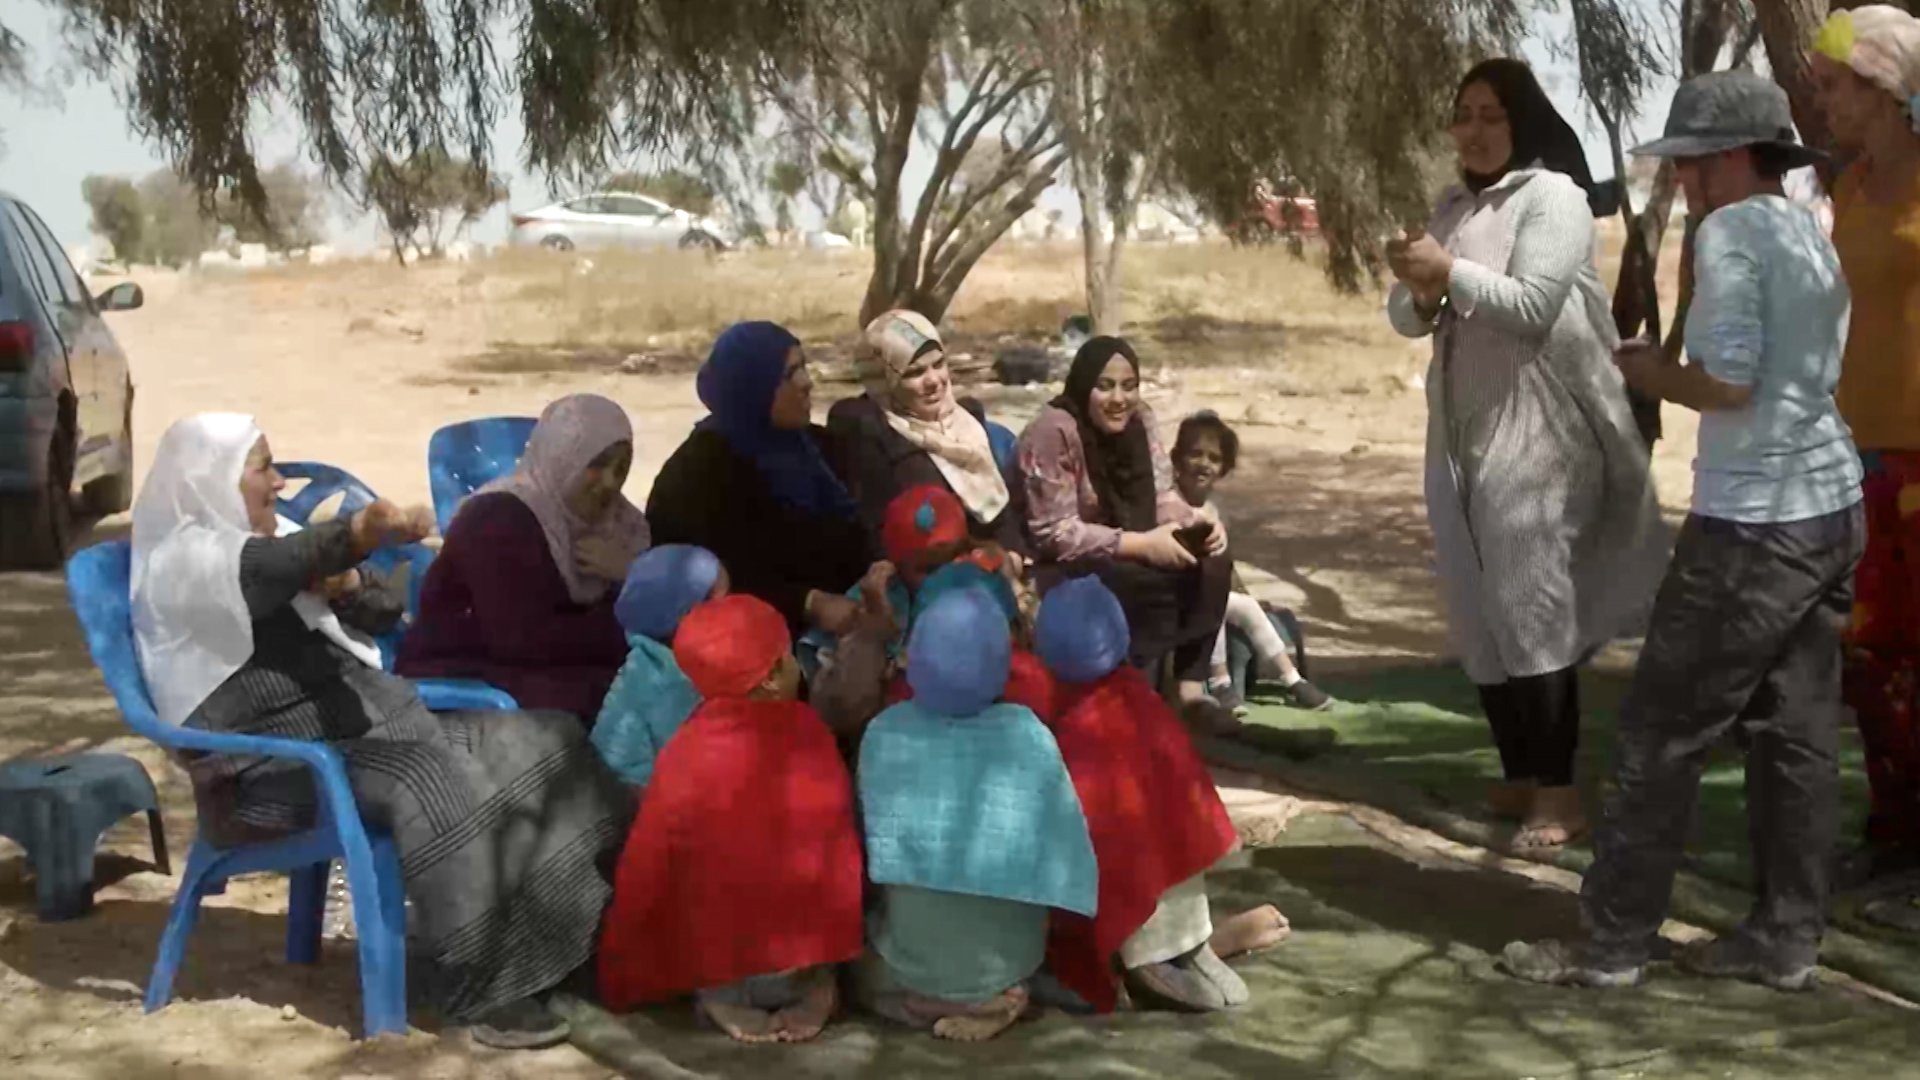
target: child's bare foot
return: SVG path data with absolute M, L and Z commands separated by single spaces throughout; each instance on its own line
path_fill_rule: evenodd
M 932 1034 L 941 1039 L 970 1042 L 990 1040 L 1015 1023 L 1024 1012 L 1028 1002 L 1028 993 L 1024 986 L 1016 986 L 963 1015 L 948 1016 L 935 1021 Z
M 749 1006 L 735 1005 L 709 1001 L 699 1001 L 697 1007 L 730 1037 L 740 1042 L 754 1044 L 781 1041 L 781 1031 L 775 1014 Z
M 1561 846 L 1576 840 L 1588 831 L 1588 823 L 1581 806 L 1579 790 L 1571 786 L 1537 788 L 1531 805 L 1511 845 L 1517 850 L 1537 850 Z
M 1488 795 L 1487 806 L 1492 816 L 1499 820 L 1520 821 L 1526 816 L 1534 800 L 1536 787 L 1532 781 L 1502 781 L 1493 785 Z
M 1264 905 L 1233 916 L 1217 924 L 1208 943 L 1217 956 L 1224 958 L 1258 951 L 1276 945 L 1291 935 L 1290 923 L 1274 905 Z
M 781 1011 L 773 1018 L 779 1029 L 779 1040 L 786 1042 L 806 1042 L 818 1036 L 836 1011 L 838 1002 L 838 987 L 831 971 L 815 973 L 811 978 L 811 984 L 800 1002 Z

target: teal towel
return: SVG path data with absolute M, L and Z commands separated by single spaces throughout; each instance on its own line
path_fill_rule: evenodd
M 590 737 L 603 760 L 627 785 L 644 786 L 649 782 L 656 757 L 702 699 L 681 670 L 669 647 L 639 634 L 629 636 L 630 654 L 610 688 Z
M 965 718 L 939 717 L 909 701 L 888 708 L 871 722 L 862 739 L 857 779 L 866 838 L 869 877 L 878 885 L 900 885 L 1029 903 L 1092 916 L 1096 911 L 1097 867 L 1083 811 L 1054 738 L 1033 712 L 1022 706 L 1001 703 Z

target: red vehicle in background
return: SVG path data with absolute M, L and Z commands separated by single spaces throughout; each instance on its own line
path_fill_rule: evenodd
M 1305 194 L 1297 181 L 1285 180 L 1276 185 L 1265 180 L 1255 183 L 1246 217 L 1230 232 L 1235 243 L 1268 243 L 1287 236 L 1318 237 L 1320 230 L 1316 200 Z

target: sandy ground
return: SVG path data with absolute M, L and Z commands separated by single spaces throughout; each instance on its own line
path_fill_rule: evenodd
M 142 273 L 148 306 L 111 322 L 134 362 L 136 444 L 143 465 L 168 422 L 198 409 L 238 409 L 256 414 L 281 460 L 319 459 L 347 467 L 383 494 L 404 501 L 426 500 L 425 443 L 440 424 L 483 415 L 533 414 L 560 393 L 594 390 L 624 404 L 636 424 L 637 460 L 629 495 L 641 500 L 653 473 L 700 414 L 684 357 L 703 348 L 697 336 L 548 346 L 566 335 L 567 301 L 531 317 L 520 287 L 479 265 L 426 267 L 400 277 L 393 269 L 293 271 L 227 281 Z M 1247 449 L 1225 496 L 1237 552 L 1255 589 L 1296 608 L 1310 629 L 1317 654 L 1337 665 L 1366 665 L 1443 653 L 1420 491 L 1424 350 L 1393 339 L 1380 324 L 1376 297 L 1333 300 L 1314 275 L 1294 273 L 1302 294 L 1244 300 L 1270 319 L 1193 317 L 1190 300 L 1155 300 L 1149 398 L 1165 420 L 1206 405 L 1238 423 Z M 144 825 L 129 820 L 107 835 L 98 869 L 99 911 L 78 922 L 42 925 L 32 914 L 32 885 L 17 847 L 0 839 L 0 1075 L 14 1076 L 196 1075 L 604 1076 L 607 1071 L 569 1047 L 536 1054 L 496 1055 L 432 1032 L 354 1043 L 358 1007 L 350 949 L 331 944 L 321 966 L 301 970 L 278 961 L 285 884 L 247 880 L 207 905 L 170 1009 L 143 1018 L 138 1001 L 175 881 L 149 872 Z M 193 803 L 183 773 L 123 728 L 87 656 L 57 574 L 0 577 L 0 759 L 92 748 L 132 754 L 158 781 L 177 867 L 192 837 Z M 949 321 L 985 332 L 1023 299 L 1019 255 L 995 256 Z M 1684 501 L 1693 425 L 1669 409 L 1669 438 L 1657 456 L 1664 502 Z M 982 387 L 991 412 L 1018 429 L 1052 391 Z M 844 334 L 858 293 L 858 265 L 831 267 L 846 306 L 821 318 Z M 662 348 L 661 374 L 621 374 L 617 361 L 646 345 Z M 124 535 L 124 519 L 100 523 L 98 535 Z M 827 385 L 816 404 L 849 391 Z M 736 313 L 754 313 L 749 289 Z

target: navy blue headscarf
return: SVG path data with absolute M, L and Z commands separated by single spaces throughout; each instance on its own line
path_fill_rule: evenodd
M 717 430 L 737 453 L 752 459 L 777 499 L 794 508 L 813 515 L 846 518 L 856 513 L 856 503 L 826 461 L 809 431 L 776 429 L 769 418 L 774 398 L 787 377 L 786 356 L 800 341 L 785 328 L 769 321 L 736 323 L 721 334 L 696 379 L 697 396 L 712 414 L 697 425 L 696 430 Z

